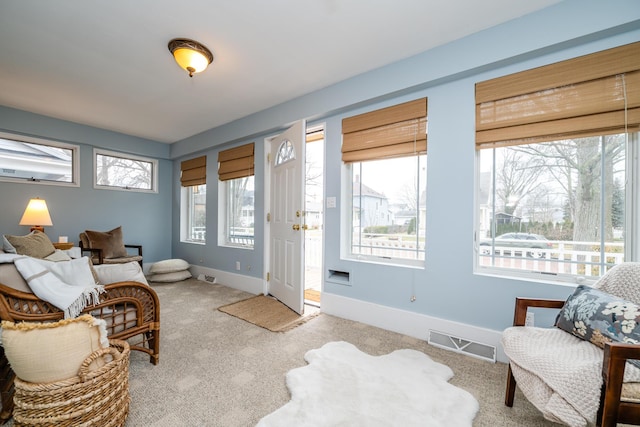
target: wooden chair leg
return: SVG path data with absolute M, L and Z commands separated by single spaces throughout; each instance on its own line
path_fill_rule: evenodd
M 514 399 L 516 387 L 516 381 L 511 369 L 511 365 L 509 363 L 508 369 L 506 389 L 505 396 L 505 405 L 509 407 L 513 406 Z

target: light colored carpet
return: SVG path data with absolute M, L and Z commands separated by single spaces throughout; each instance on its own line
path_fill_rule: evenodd
M 149 363 L 149 357 L 139 352 L 131 351 L 130 376 L 131 407 L 125 427 L 174 427 L 179 426 L 218 427 L 254 427 L 259 420 L 289 402 L 290 396 L 285 381 L 286 372 L 306 365 L 304 354 L 331 341 L 347 341 L 370 355 L 381 355 L 407 348 L 423 352 L 435 361 L 449 366 L 454 373 L 450 383 L 471 393 L 479 401 L 480 409 L 474 420 L 473 427 L 550 427 L 558 425 L 545 420 L 518 390 L 513 408 L 504 407 L 504 391 L 507 368 L 505 364 L 494 364 L 430 346 L 424 341 L 359 323 L 323 314 L 286 333 L 274 333 L 218 311 L 217 307 L 248 298 L 250 294 L 220 285 L 191 279 L 175 283 L 151 283 L 161 300 L 161 343 L 160 363 L 155 366 Z
M 259 420 L 289 402 L 290 396 L 285 383 L 286 372 L 306 365 L 304 358 L 305 353 L 332 341 L 347 341 L 370 355 L 383 355 L 399 349 L 409 348 L 423 352 L 434 360 L 450 367 L 455 374 L 450 383 L 471 393 L 479 401 L 480 407 L 473 426 L 485 427 L 548 427 L 557 425 L 543 419 L 539 412 L 518 391 L 513 409 L 503 406 L 506 365 L 491 363 L 430 346 L 424 341 L 359 323 L 324 314 L 285 333 L 274 333 L 218 311 L 217 307 L 248 298 L 250 294 L 217 284 L 190 279 L 182 282 L 152 285 L 159 295 L 161 303 L 161 344 L 160 363 L 154 367 L 147 356 L 138 352 L 131 353 L 130 379 L 131 405 L 126 427 L 224 426 L 233 427 L 255 426 Z
M 410 349 L 397 350 L 386 355 L 372 356 L 362 352 L 352 344 L 342 341 L 328 343 L 317 349 L 311 350 L 304 356 L 309 365 L 289 371 L 286 376 L 286 383 L 291 393 L 291 401 L 260 421 L 258 427 L 304 426 L 309 427 L 341 426 L 470 427 L 479 407 L 477 401 L 470 393 L 447 382 L 453 375 L 452 369 L 443 364 L 435 362 L 422 352 Z
M 301 316 L 273 297 L 262 295 L 258 295 L 247 299 L 223 306 L 218 308 L 220 311 L 264 328 L 273 332 L 285 332 L 309 320 L 319 314 L 319 310 L 312 307 L 305 308 L 305 314 Z

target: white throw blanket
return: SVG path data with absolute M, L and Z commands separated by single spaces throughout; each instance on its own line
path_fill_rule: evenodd
M 511 327 L 503 331 L 503 341 L 504 351 L 511 361 L 512 370 L 517 382 L 522 385 L 521 389 L 529 401 L 540 410 L 547 419 L 574 427 L 583 427 L 590 423 L 594 424 L 599 406 L 602 381 L 603 350 L 589 342 L 580 339 L 562 330 L 555 328 Z M 624 381 L 640 381 L 640 370 L 627 362 Z
M 104 287 L 95 283 L 89 264 L 88 256 L 68 261 L 54 262 L 25 256 L 9 254 L 0 254 L 0 262 L 13 262 L 15 266 L 35 295 L 62 310 L 65 318 L 76 318 L 86 306 L 98 303 L 100 293 L 104 292 Z

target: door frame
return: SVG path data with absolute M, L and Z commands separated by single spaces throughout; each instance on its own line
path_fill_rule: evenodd
M 288 129 L 290 126 L 278 132 L 264 138 L 263 150 L 264 168 L 263 191 L 264 189 L 264 213 L 263 217 L 264 231 L 264 254 L 263 259 L 264 271 L 262 279 L 262 292 L 265 296 L 269 294 L 269 281 L 266 274 L 270 272 L 271 250 L 270 242 L 271 240 L 271 225 L 267 218 L 267 214 L 271 212 L 271 182 L 272 160 L 270 156 L 274 139 Z M 307 131 L 311 128 L 321 127 L 324 133 L 323 152 L 323 174 L 322 181 L 323 193 L 322 202 L 323 206 L 322 215 L 323 217 L 322 222 L 323 224 L 321 236 L 322 245 L 321 262 L 321 287 L 324 292 L 324 271 L 325 259 L 324 255 L 325 235 L 326 228 L 325 227 L 326 208 L 325 204 L 326 196 L 326 149 L 327 145 L 326 134 L 326 122 L 310 125 L 306 120 L 304 129 L 305 139 L 302 143 L 307 144 L 306 139 Z M 305 286 L 304 279 L 306 263 L 303 266 L 303 278 L 302 289 L 304 297 Z M 306 157 L 303 165 L 304 171 L 305 181 L 302 185 L 306 185 Z M 302 249 L 304 255 L 304 243 Z

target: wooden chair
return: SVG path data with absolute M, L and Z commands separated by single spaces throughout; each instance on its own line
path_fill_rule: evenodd
M 602 353 L 602 384 L 599 407 L 596 422 L 596 426 L 613 427 L 619 423 L 640 425 L 640 383 L 623 383 L 626 360 L 640 360 L 640 345 L 612 342 L 605 344 Z M 593 287 L 640 305 L 640 263 L 624 263 L 613 268 L 602 277 Z M 516 298 L 513 327 L 524 327 L 528 307 L 561 309 L 566 301 L 560 300 L 521 298 Z M 512 407 L 516 388 L 516 380 L 513 373 L 511 360 L 508 368 L 505 401 L 506 406 Z M 503 339 L 503 344 L 505 348 L 511 344 Z
M 89 252 L 93 263 L 96 265 L 103 264 L 114 264 L 125 263 L 135 261 L 139 263 L 141 267 L 143 266 L 142 245 L 124 244 L 124 248 L 128 251 L 126 255 L 112 256 L 108 247 L 99 245 L 108 245 L 105 239 L 101 239 L 101 243 L 95 243 L 92 246 L 92 241 L 96 242 L 96 239 L 91 240 L 87 233 L 93 233 L 88 230 L 79 234 L 79 244 L 82 254 Z M 107 232 L 92 232 L 106 235 L 114 234 L 121 245 L 121 232 L 118 228 Z M 119 233 L 112 233 L 117 230 Z M 128 249 L 134 249 L 130 252 Z

